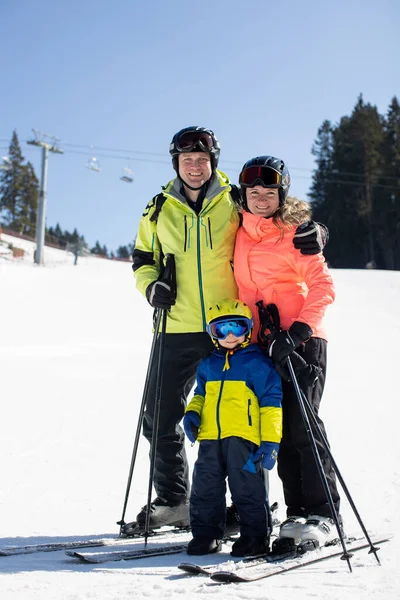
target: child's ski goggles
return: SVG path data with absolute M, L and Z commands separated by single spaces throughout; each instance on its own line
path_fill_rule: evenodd
M 207 331 L 212 338 L 219 340 L 224 340 L 230 333 L 238 338 L 249 333 L 253 326 L 253 320 L 245 317 L 231 318 L 233 317 L 227 317 L 225 318 L 221 318 L 221 320 L 215 321 L 207 325 Z
M 282 174 L 270 167 L 264 166 L 251 166 L 241 172 L 239 182 L 240 185 L 246 187 L 252 187 L 258 184 L 265 187 L 274 186 L 279 186 L 282 182 Z

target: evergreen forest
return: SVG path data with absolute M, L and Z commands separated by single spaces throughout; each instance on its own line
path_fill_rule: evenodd
M 328 225 L 330 237 L 324 253 L 329 265 L 336 268 L 372 268 L 400 270 L 400 107 L 397 98 L 393 98 L 385 115 L 380 114 L 375 106 L 365 103 L 361 95 L 350 116 L 345 116 L 335 125 L 326 120 L 320 127 L 312 150 L 316 163 L 309 198 L 312 202 L 314 219 Z

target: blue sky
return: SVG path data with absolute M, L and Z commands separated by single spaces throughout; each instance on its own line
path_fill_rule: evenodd
M 41 150 L 26 144 L 34 128 L 59 138 L 65 154 L 49 156 L 47 211 L 47 226 L 59 223 L 63 229 L 77 228 L 92 246 L 97 239 L 111 250 L 133 241 L 144 205 L 174 176 L 168 152 L 170 138 L 180 128 L 194 124 L 214 128 L 222 146 L 220 168 L 236 182 L 242 164 L 253 155 L 270 154 L 284 158 L 292 173 L 292 193 L 306 199 L 314 166 L 311 148 L 321 123 L 327 118 L 334 123 L 351 112 L 360 93 L 384 114 L 394 94 L 400 97 L 400 2 L 396 0 L 277 1 L 203 0 L 195 3 L 181 0 L 114 0 L 63 0 L 0 0 L 0 37 L 1 65 L 0 82 L 0 154 L 5 155 L 12 132 L 16 128 L 25 158 L 32 162 L 39 177 Z M 84 167 L 93 154 L 103 170 L 98 174 Z M 119 180 L 126 166 L 134 171 L 135 181 L 131 184 Z

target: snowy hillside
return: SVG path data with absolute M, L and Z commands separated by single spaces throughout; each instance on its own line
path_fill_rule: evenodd
M 118 534 L 124 496 L 151 340 L 152 311 L 135 287 L 130 264 L 87 257 L 74 268 L 72 255 L 45 248 L 46 267 L 32 265 L 33 244 L 17 241 L 26 245 L 25 259 L 0 258 L 0 391 L 2 403 L 0 438 L 2 445 L 0 464 L 0 546 Z M 225 586 L 213 584 L 205 577 L 181 577 L 175 566 L 187 557 L 181 555 L 93 566 L 82 564 L 60 552 L 0 558 L 0 598 L 5 599 L 50 600 L 160 598 L 205 597 L 284 600 L 357 598 L 385 600 L 399 598 L 400 520 L 400 455 L 398 374 L 400 327 L 400 272 L 360 271 L 332 271 L 337 287 L 337 302 L 328 310 L 327 323 L 330 336 L 327 386 L 321 408 L 333 452 L 362 518 L 373 536 L 394 534 L 394 539 L 380 548 L 381 568 L 365 550 L 353 557 L 353 574 L 348 573 L 346 563 L 337 559 L 256 583 Z M 126 518 L 131 521 L 146 500 L 148 475 L 148 444 L 142 439 Z M 343 493 L 342 512 L 347 534 L 359 534 L 359 528 Z M 283 504 L 279 481 L 274 471 L 271 480 L 271 501 L 279 501 L 283 517 Z M 227 559 L 229 555 L 201 559 L 202 564 Z M 187 447 L 192 465 L 198 448 Z

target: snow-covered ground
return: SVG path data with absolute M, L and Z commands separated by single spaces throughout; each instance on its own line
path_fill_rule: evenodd
M 118 534 L 135 431 L 151 341 L 152 310 L 136 290 L 130 264 L 91 258 L 80 259 L 76 268 L 71 254 L 45 248 L 46 267 L 32 265 L 33 244 L 2 235 L 2 240 L 27 249 L 25 259 L 0 258 L 0 385 L 1 407 L 0 432 L 0 545 L 82 539 Z M 324 600 L 355 598 L 387 600 L 400 597 L 400 521 L 400 456 L 398 371 L 400 328 L 400 272 L 336 270 L 337 300 L 328 310 L 327 321 L 330 334 L 328 379 L 321 410 L 328 432 L 333 452 L 358 509 L 370 533 L 376 535 L 394 534 L 394 539 L 380 548 L 381 567 L 366 550 L 353 556 L 353 573 L 349 574 L 345 562 L 337 559 L 257 583 L 224 585 L 211 584 L 209 579 L 181 577 L 176 566 L 186 555 L 179 555 L 97 566 L 83 565 L 59 552 L 0 558 L 0 598 L 5 599 L 49 600 L 157 598 L 202 597 L 285 600 L 318 598 Z M 148 444 L 141 441 L 126 518 L 131 521 L 146 500 L 148 475 Z M 359 534 L 359 528 L 343 493 L 342 512 L 347 533 Z M 283 505 L 280 483 L 274 471 L 271 478 L 271 499 Z M 200 560 L 204 564 L 230 557 L 226 554 Z M 191 465 L 198 449 L 188 446 Z

